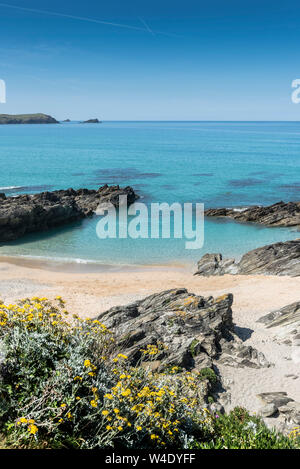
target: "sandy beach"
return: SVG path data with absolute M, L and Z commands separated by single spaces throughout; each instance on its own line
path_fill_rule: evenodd
M 93 317 L 113 306 L 127 304 L 150 294 L 175 287 L 185 287 L 191 292 L 205 296 L 218 296 L 229 292 L 234 295 L 233 316 L 237 332 L 247 345 L 251 345 L 264 353 L 268 361 L 272 362 L 275 366 L 259 369 L 223 367 L 219 370 L 230 388 L 231 400 L 230 407 L 241 405 L 256 413 L 262 404 L 256 396 L 260 392 L 285 391 L 295 400 L 300 401 L 299 365 L 291 359 L 292 347 L 275 343 L 272 339 L 273 331 L 256 322 L 263 315 L 275 309 L 299 300 L 300 278 L 268 276 L 238 276 L 206 277 L 194 276 L 191 270 L 178 267 L 143 267 L 130 270 L 102 272 L 66 272 L 51 265 L 41 268 L 41 264 L 17 259 L 2 259 L 0 266 L 0 298 L 7 303 L 12 303 L 18 299 L 37 295 L 52 298 L 60 294 L 65 300 L 68 310 L 83 317 Z M 274 419 L 269 419 L 271 423 L 276 423 Z

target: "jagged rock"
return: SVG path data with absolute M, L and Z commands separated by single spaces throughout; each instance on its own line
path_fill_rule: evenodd
M 284 406 L 288 403 L 293 401 L 293 399 L 288 397 L 286 392 L 271 392 L 267 393 L 261 393 L 256 396 L 266 405 L 270 404 L 274 404 L 276 407 L 280 409 L 280 407 Z
M 268 328 L 275 328 L 275 334 L 276 338 L 280 340 L 289 345 L 300 346 L 300 301 L 286 306 L 278 310 L 273 311 L 264 316 L 259 318 L 257 322 L 264 324 Z
M 274 415 L 278 410 L 278 409 L 273 402 L 262 407 L 258 412 L 259 416 L 264 417 L 270 417 Z
M 300 403 L 295 401 L 288 396 L 286 392 L 272 392 L 259 394 L 257 396 L 266 406 L 262 409 L 266 409 L 272 406 L 277 409 L 275 413 L 271 415 L 261 415 L 264 417 L 276 417 L 276 426 L 281 432 L 285 434 L 289 434 L 293 427 L 300 424 Z M 265 422 L 267 425 L 267 420 Z
M 37 114 L 24 114 L 16 115 L 0 114 L 0 125 L 9 124 L 57 124 L 58 122 L 57 120 L 50 116 L 45 114 L 39 113 Z
M 195 275 L 218 275 L 231 274 L 248 275 L 253 274 L 289 276 L 300 276 L 300 239 L 290 241 L 281 242 L 261 247 L 248 252 L 244 255 L 238 263 L 233 259 L 223 259 L 221 254 L 205 254 L 198 263 L 198 269 Z
M 170 366 L 177 366 L 191 370 L 198 370 L 212 367 L 214 361 L 227 359 L 229 366 L 270 366 L 264 357 L 251 347 L 246 347 L 234 332 L 231 306 L 234 297 L 230 294 L 224 295 L 218 298 L 197 296 L 183 288 L 165 291 L 150 296 L 127 306 L 115 307 L 99 315 L 98 319 L 114 332 L 116 348 L 121 350 L 128 356 L 131 363 L 136 365 L 143 357 L 142 349 L 146 350 L 148 344 L 159 346 L 159 351 L 153 359 L 160 361 L 159 369 L 164 369 Z M 145 354 L 145 359 L 149 359 L 149 355 Z
M 96 190 L 81 189 L 77 190 L 70 189 L 47 192 L 31 195 L 22 195 L 15 197 L 0 197 L 0 242 L 4 242 L 17 239 L 28 233 L 48 230 L 53 227 L 69 223 L 73 221 L 85 218 L 93 215 L 99 205 L 105 204 L 109 202 L 118 207 L 120 195 L 127 195 L 127 200 L 128 204 L 133 203 L 138 197 L 131 187 L 120 188 L 119 186 L 109 186 L 105 185 Z
M 290 202 L 286 203 L 282 201 L 270 206 L 256 206 L 248 207 L 243 209 L 225 208 L 209 209 L 205 211 L 205 215 L 209 217 L 226 217 L 231 218 L 239 222 L 252 222 L 262 224 L 266 226 L 281 226 L 283 227 L 300 226 L 300 202 Z
M 234 259 L 227 259 L 223 260 L 222 254 L 211 254 L 207 253 L 202 257 L 198 263 L 198 269 L 196 273 L 198 275 L 210 276 L 211 275 L 222 275 L 229 272 L 232 265 L 234 265 L 235 261 Z M 232 272 L 234 274 L 234 268 Z

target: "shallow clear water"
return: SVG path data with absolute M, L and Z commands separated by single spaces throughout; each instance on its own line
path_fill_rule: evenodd
M 131 185 L 148 205 L 153 202 L 203 202 L 206 208 L 222 206 L 243 206 L 253 204 L 268 204 L 283 200 L 299 200 L 300 186 L 299 178 L 300 160 L 300 123 L 258 122 L 106 122 L 102 124 L 18 125 L 0 126 L 0 156 L 1 168 L 0 191 L 10 195 L 73 187 L 97 188 L 105 183 L 112 184 Z M 28 235 L 23 240 L 0 246 L 0 255 L 19 255 L 88 260 L 113 264 L 144 264 L 178 262 L 188 263 L 195 262 L 204 252 L 221 252 L 226 255 L 239 256 L 248 250 L 269 243 L 298 237 L 299 233 L 294 230 L 262 227 L 210 219 L 205 220 L 205 244 L 201 250 L 184 250 L 184 240 L 169 239 L 155 240 L 99 240 L 96 234 L 97 217 L 43 234 Z

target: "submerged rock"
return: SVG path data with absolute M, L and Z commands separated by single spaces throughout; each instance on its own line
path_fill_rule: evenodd
M 262 224 L 266 226 L 288 227 L 295 226 L 300 226 L 300 202 L 290 202 L 286 203 L 282 201 L 270 206 L 256 206 L 248 207 L 243 209 L 225 208 L 209 209 L 205 211 L 205 215 L 209 217 L 226 217 L 231 218 L 239 222 L 252 222 Z
M 155 369 L 161 370 L 171 367 L 176 366 L 191 370 L 199 370 L 213 367 L 214 363 L 219 361 L 230 366 L 239 367 L 264 367 L 270 365 L 264 356 L 251 347 L 245 346 L 235 333 L 231 307 L 233 300 L 232 294 L 227 294 L 215 299 L 211 297 L 206 298 L 189 293 L 185 288 L 164 291 L 153 295 L 126 306 L 115 307 L 99 315 L 98 319 L 114 332 L 116 348 L 126 354 L 132 364 L 137 365 L 142 359 L 148 361 L 155 360 Z M 155 354 L 151 355 L 151 347 L 147 349 L 147 345 L 154 346 Z
M 241 260 L 237 262 L 233 259 L 223 259 L 221 254 L 205 254 L 198 262 L 198 269 L 195 275 L 202 275 L 206 276 L 215 275 L 233 274 L 246 275 L 255 274 L 289 276 L 300 276 L 300 239 L 289 241 L 281 242 L 261 247 L 248 252 L 242 256 Z
M 127 200 L 128 204 L 132 204 L 138 197 L 131 187 L 120 188 L 119 186 L 109 186 L 105 185 L 96 190 L 81 189 L 77 190 L 72 189 L 49 192 L 44 192 L 32 195 L 22 195 L 14 197 L 6 197 L 0 196 L 0 242 L 4 242 L 17 239 L 28 233 L 34 232 L 45 231 L 51 228 L 85 218 L 93 215 L 99 205 L 105 204 L 109 202 L 118 207 L 119 195 L 127 195 Z

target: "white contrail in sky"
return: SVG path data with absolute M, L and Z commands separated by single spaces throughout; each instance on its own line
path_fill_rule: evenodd
M 149 26 L 146 22 L 142 17 L 139 17 L 140 20 L 147 30 L 147 31 L 153 35 L 155 35 L 153 31 L 151 30 Z
M 15 5 L 11 5 L 4 3 L 0 3 L 0 7 L 4 7 L 24 11 L 60 17 L 76 20 L 94 23 L 129 29 L 153 33 L 148 26 L 144 23 L 145 27 L 141 27 L 124 24 L 117 23 L 111 22 L 90 18 L 71 15 L 44 10 L 37 9 L 17 6 Z

